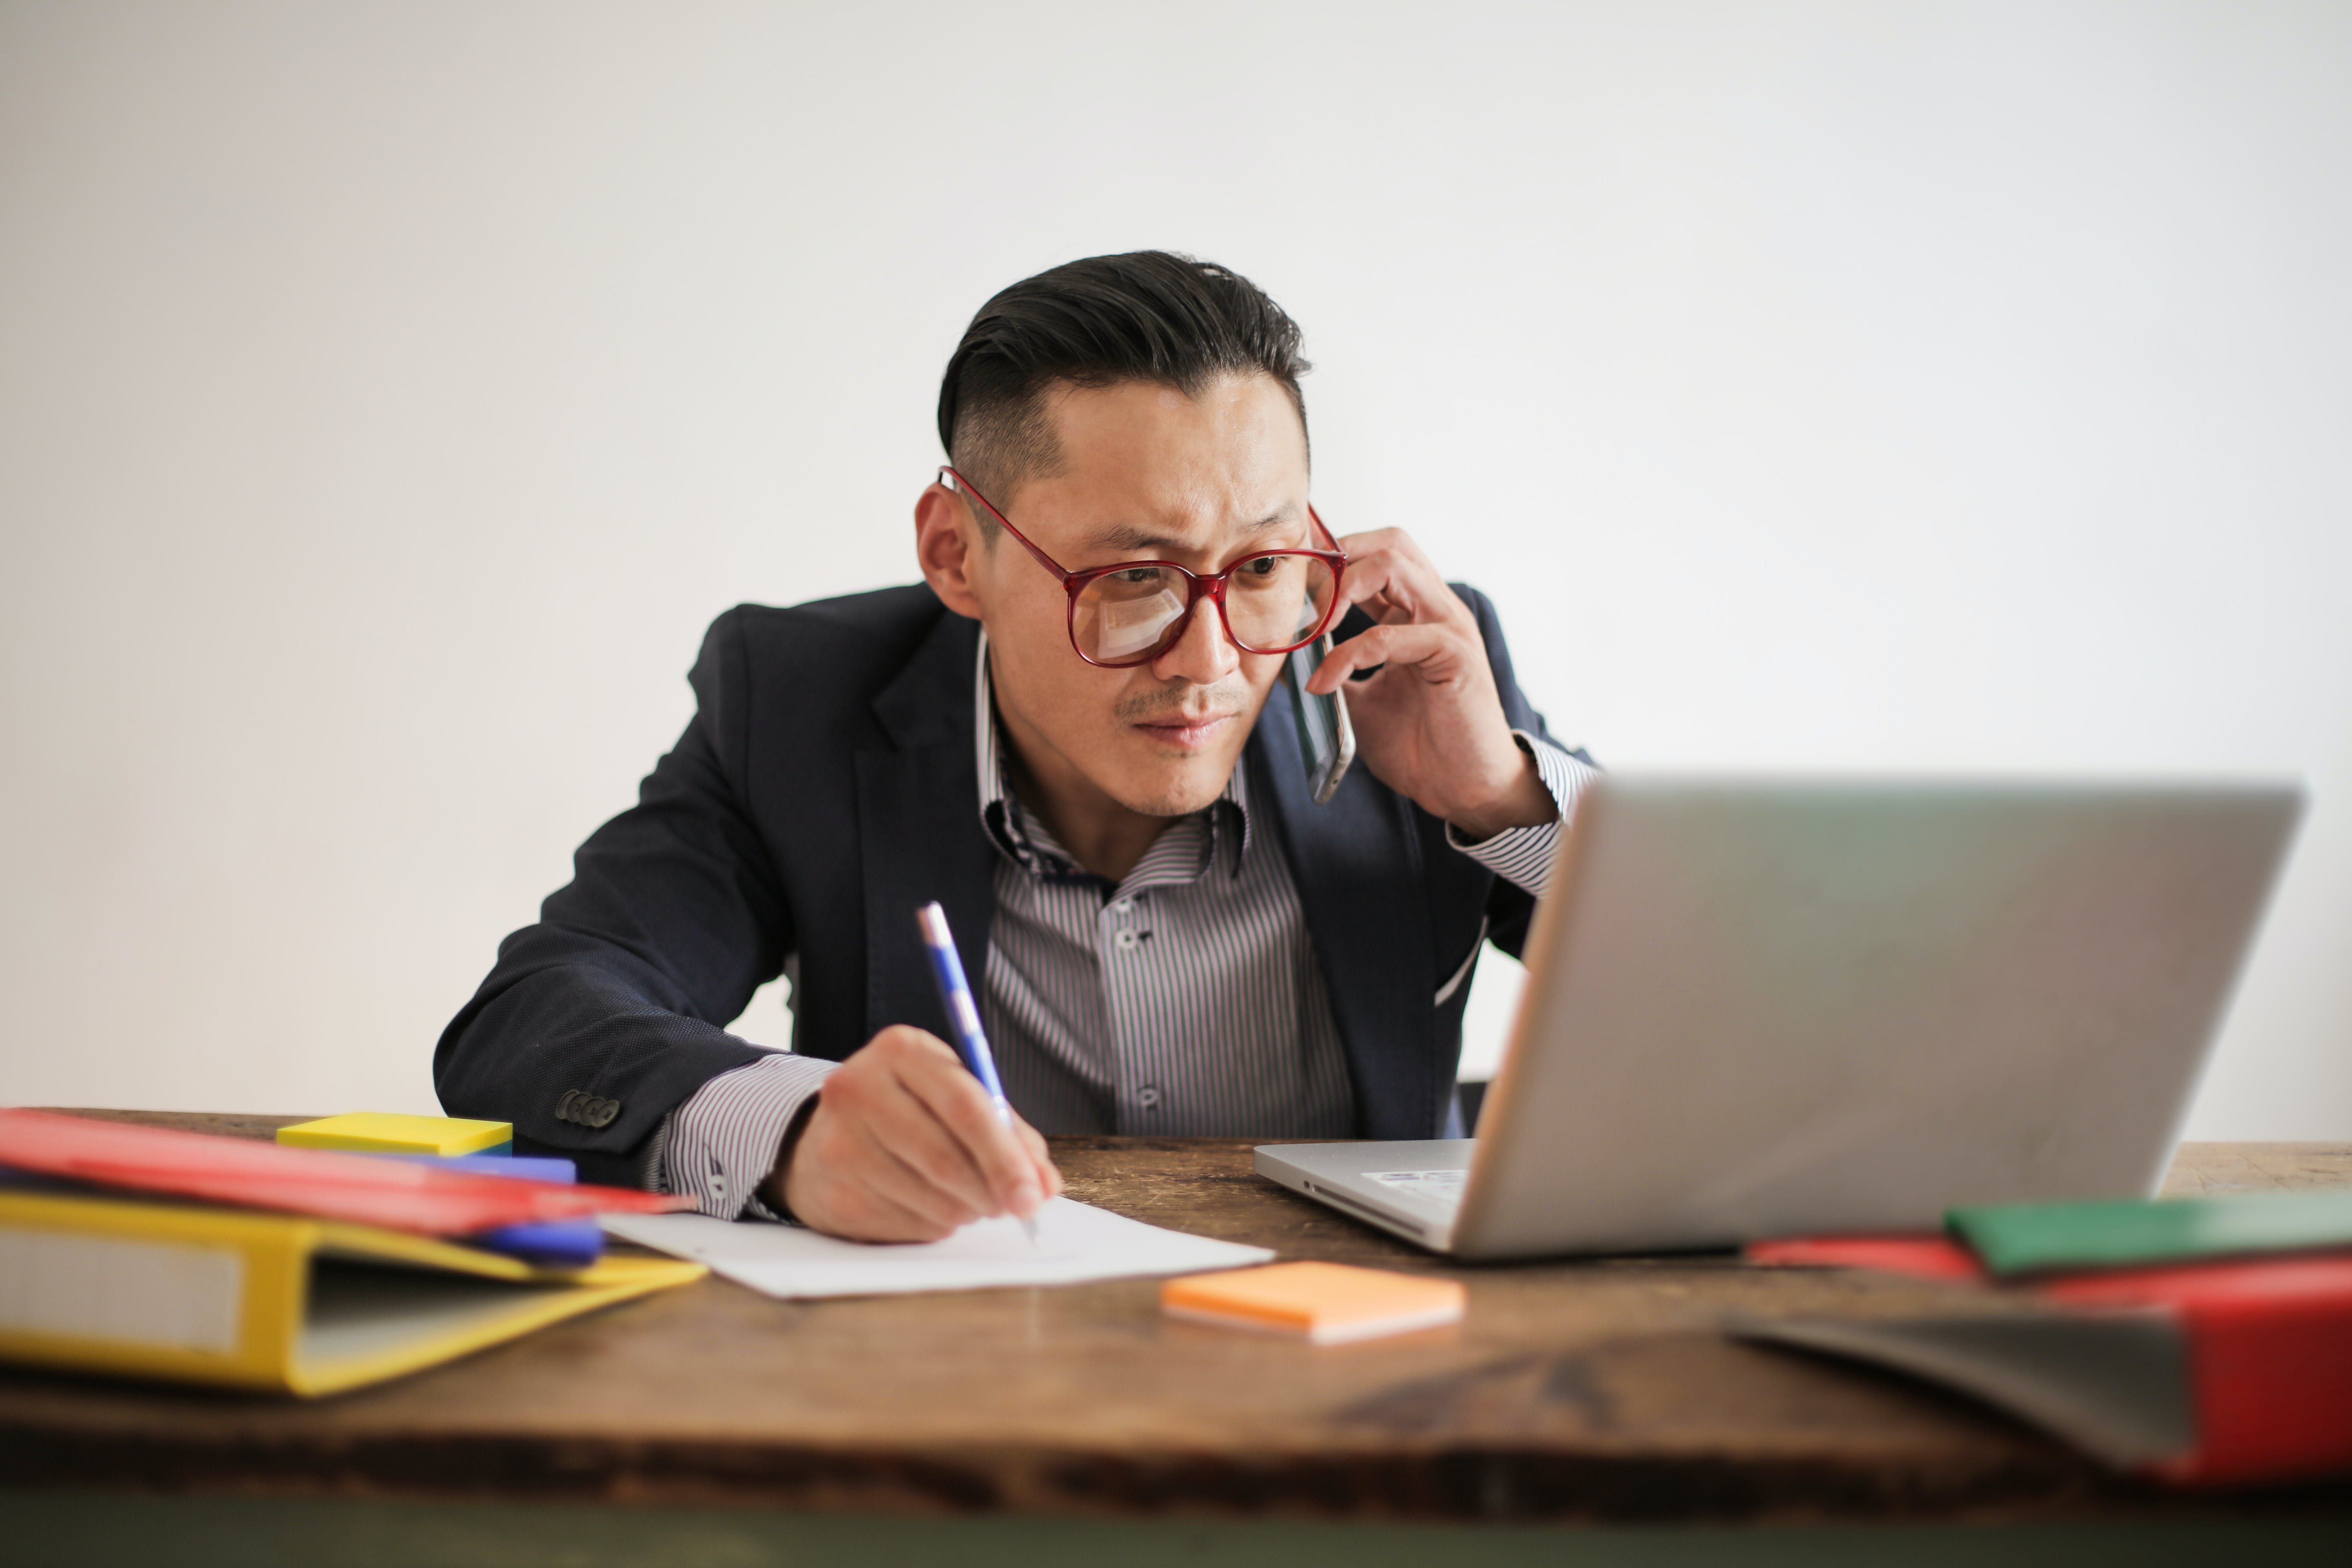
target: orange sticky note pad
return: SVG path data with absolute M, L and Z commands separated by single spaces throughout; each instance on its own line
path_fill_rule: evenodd
M 1172 1317 L 1225 1326 L 1298 1334 L 1318 1344 L 1349 1342 L 1459 1321 L 1466 1307 L 1466 1290 L 1459 1281 L 1320 1262 L 1298 1262 L 1187 1277 L 1165 1282 L 1161 1293 L 1163 1310 Z

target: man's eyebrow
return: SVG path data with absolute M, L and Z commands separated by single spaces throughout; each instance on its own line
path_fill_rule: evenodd
M 1097 548 L 1122 552 L 1154 550 L 1182 550 L 1193 547 L 1193 542 L 1157 532 L 1131 524 L 1112 525 L 1090 541 Z M 1243 527 L 1244 533 L 1255 533 L 1290 520 L 1297 514 L 1292 508 L 1286 505 Z

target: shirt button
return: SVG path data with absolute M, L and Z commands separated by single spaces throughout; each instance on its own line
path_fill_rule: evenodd
M 1135 931 L 1123 930 L 1116 933 L 1113 940 L 1116 946 L 1122 950 L 1131 950 L 1138 945 L 1139 939 Z
M 1110 907 L 1114 913 L 1124 914 L 1129 912 L 1132 907 L 1132 900 L 1129 898 L 1122 898 L 1113 902 Z
M 1160 1092 L 1156 1086 L 1145 1085 L 1139 1089 L 1137 1097 L 1139 1105 L 1147 1110 L 1156 1107 L 1160 1099 Z

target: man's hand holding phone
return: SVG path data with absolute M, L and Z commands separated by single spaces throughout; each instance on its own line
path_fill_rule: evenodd
M 1339 542 L 1350 559 L 1341 590 L 1344 601 L 1362 607 L 1379 624 L 1337 647 L 1307 682 L 1310 692 L 1346 691 L 1361 759 L 1381 781 L 1475 840 L 1514 826 L 1532 826 L 1557 820 L 1558 808 L 1534 763 L 1511 735 L 1475 617 L 1409 535 L 1398 529 L 1349 535 Z M 1350 675 L 1376 669 L 1369 679 L 1349 683 Z

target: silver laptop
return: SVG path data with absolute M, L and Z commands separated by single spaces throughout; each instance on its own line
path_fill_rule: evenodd
M 2166 1172 L 2185 1110 L 2303 808 L 2298 786 L 1712 781 L 1610 775 L 1581 797 L 1528 942 L 1528 983 L 1475 1140 L 1263 1145 L 1255 1152 L 1259 1173 L 1428 1247 L 1470 1259 L 1718 1247 L 1774 1236 L 1933 1229 L 1958 1205 L 2151 1194 Z

